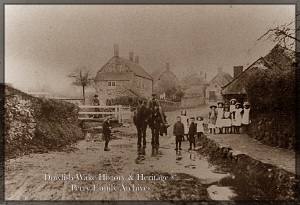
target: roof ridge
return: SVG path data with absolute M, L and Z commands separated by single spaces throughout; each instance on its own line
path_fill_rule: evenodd
M 232 83 L 237 79 L 243 74 L 253 65 L 261 59 L 263 59 L 263 57 L 258 58 L 255 62 L 254 62 L 250 65 L 242 72 L 231 81 L 226 85 L 223 87 L 221 88 L 223 89 L 230 85 Z
M 139 65 L 139 64 L 129 60 L 122 57 L 119 57 L 126 65 L 128 67 L 136 74 L 136 73 L 126 61 L 129 61 L 140 68 L 141 69 L 147 74 L 149 79 L 153 80 L 152 76 Z M 146 76 L 142 76 L 140 77 L 144 77 Z

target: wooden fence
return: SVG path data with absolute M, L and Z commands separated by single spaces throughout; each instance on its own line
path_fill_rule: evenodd
M 114 120 L 116 120 L 120 123 L 128 122 L 132 121 L 133 114 L 130 107 L 126 107 L 121 105 L 109 106 L 95 106 L 85 105 L 82 105 L 78 106 L 80 110 L 78 113 L 78 118 L 79 120 L 92 121 L 100 121 L 104 120 L 106 116 L 112 116 Z

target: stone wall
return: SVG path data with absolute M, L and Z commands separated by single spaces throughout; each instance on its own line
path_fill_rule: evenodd
M 265 200 L 294 200 L 295 198 L 296 179 L 294 174 L 291 173 L 277 167 L 269 164 L 263 163 L 252 158 L 243 153 L 233 150 L 229 147 L 225 146 L 222 147 L 218 144 L 205 136 L 200 139 L 199 145 L 202 147 L 199 151 L 202 155 L 208 156 L 210 162 L 219 166 L 234 175 L 237 180 L 241 179 L 242 183 L 251 184 L 251 188 L 259 195 L 257 196 L 248 196 L 250 200 L 256 199 Z M 239 189 L 246 189 L 245 184 L 241 184 Z
M 171 111 L 176 110 L 180 108 L 180 102 L 176 102 L 164 100 L 159 100 L 159 102 L 161 105 L 164 111 Z
M 179 107 L 184 108 L 192 108 L 199 107 L 201 105 L 205 104 L 205 98 L 204 96 L 201 96 L 197 97 L 184 97 L 181 101 L 181 106 Z
M 13 88 L 5 86 L 5 102 L 4 106 L 5 110 L 5 157 L 8 158 L 17 157 L 26 154 L 36 152 L 45 152 L 48 150 L 58 150 L 77 141 L 78 140 L 83 138 L 83 134 L 79 126 L 77 111 L 77 108 L 74 104 L 57 100 L 36 98 Z

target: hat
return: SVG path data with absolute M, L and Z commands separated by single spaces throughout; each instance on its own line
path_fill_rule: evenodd
M 210 108 L 214 107 L 217 108 L 217 106 L 215 105 L 211 105 Z
M 234 99 L 231 99 L 230 102 L 235 101 L 236 102 L 238 100 Z
M 226 104 L 225 103 L 224 108 L 229 108 L 229 106 L 230 105 Z
M 238 102 L 234 105 L 240 105 L 242 104 Z
M 203 120 L 203 117 L 201 116 L 199 116 L 195 119 L 199 120 Z
M 191 117 L 190 119 L 195 119 L 195 117 Z
M 222 102 L 218 102 L 217 105 L 221 104 L 224 105 L 224 103 Z
M 152 96 L 156 96 L 155 92 L 154 94 L 153 92 Z
M 97 93 L 96 95 L 95 93 L 94 97 L 98 97 Z
M 250 106 L 249 102 L 244 102 L 244 106 Z

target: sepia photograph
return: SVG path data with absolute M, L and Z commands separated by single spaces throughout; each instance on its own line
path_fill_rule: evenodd
M 163 202 L 167 203 L 182 202 L 226 202 L 233 204 L 243 201 L 253 202 L 294 201 L 298 198 L 296 164 L 296 70 L 299 62 L 295 44 L 300 42 L 296 34 L 299 30 L 296 23 L 299 14 L 296 9 L 296 4 L 211 4 L 4 4 L 4 83 L 0 85 L 4 92 L 1 98 L 4 136 L 4 201 L 94 201 Z

